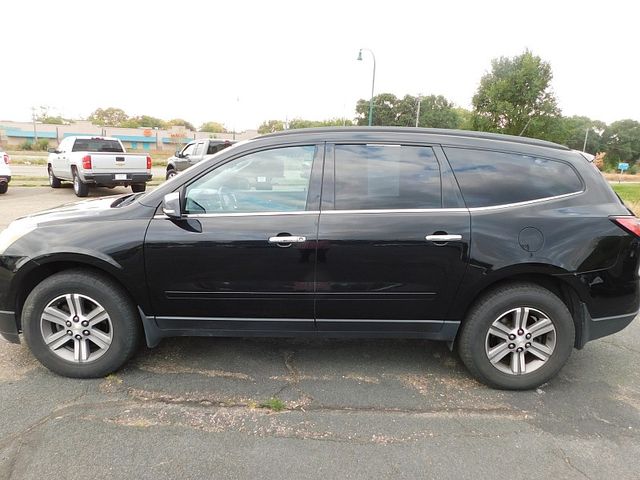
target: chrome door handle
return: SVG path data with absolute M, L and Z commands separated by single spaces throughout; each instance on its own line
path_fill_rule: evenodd
M 462 235 L 452 234 L 434 234 L 432 235 L 428 235 L 424 238 L 428 241 L 439 242 L 458 241 L 462 240 Z
M 302 243 L 306 241 L 306 237 L 302 236 L 274 236 L 269 238 L 269 243 L 281 244 Z

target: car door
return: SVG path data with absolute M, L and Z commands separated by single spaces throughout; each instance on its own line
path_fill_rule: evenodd
M 67 155 L 70 150 L 70 143 L 73 139 L 67 138 L 62 140 L 57 149 L 58 153 L 53 153 L 51 160 L 52 169 L 55 176 L 59 178 L 69 179 L 71 175 L 70 174 L 70 169 L 66 168 L 68 167 Z
M 470 235 L 470 216 L 464 205 L 442 150 L 438 146 L 391 144 L 366 145 L 353 143 L 327 147 L 322 206 L 318 236 L 317 287 L 316 311 L 318 330 L 323 331 L 398 334 L 422 333 L 437 334 L 445 327 L 448 310 L 468 263 Z
M 193 152 L 189 157 L 189 166 L 195 165 L 197 163 L 202 160 L 204 152 L 204 142 L 197 142 L 195 145 Z
M 195 148 L 196 142 L 191 142 L 184 147 L 181 151 L 180 156 L 175 159 L 175 164 L 178 171 L 186 170 L 191 165 L 189 159 L 193 152 Z
M 183 217 L 177 221 L 159 214 L 150 222 L 145 241 L 145 262 L 151 300 L 160 328 L 184 330 L 202 329 L 219 334 L 230 331 L 256 332 L 279 330 L 294 331 L 314 331 L 314 291 L 315 255 L 319 209 L 321 174 L 324 145 L 310 144 L 261 150 L 237 155 L 233 159 L 213 168 L 181 188 L 183 199 Z M 267 177 L 273 179 L 269 189 L 265 189 L 260 179 Z

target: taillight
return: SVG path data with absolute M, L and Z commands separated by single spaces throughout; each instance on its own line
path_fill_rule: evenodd
M 92 164 L 91 155 L 85 155 L 82 159 L 82 165 L 83 169 L 92 169 Z
M 148 170 L 152 168 L 152 160 L 150 155 L 147 155 L 146 160 L 146 169 L 148 169 Z
M 5 153 L 3 156 L 4 158 L 4 162 L 5 164 L 9 164 L 10 163 L 10 159 L 9 155 Z
M 640 238 L 640 219 L 634 216 L 618 216 L 616 217 L 610 217 L 612 221 L 630 233 Z

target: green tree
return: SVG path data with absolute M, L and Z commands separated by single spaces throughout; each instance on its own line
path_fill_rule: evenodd
M 200 128 L 201 133 L 202 132 L 217 133 L 224 133 L 227 131 L 226 130 L 223 124 L 216 122 L 212 121 L 208 121 L 210 122 L 203 123 Z
M 584 116 L 572 116 L 570 117 L 562 117 L 557 120 L 557 127 L 549 140 L 568 146 L 573 149 L 582 151 L 584 146 L 585 136 L 587 136 L 586 152 L 594 154 L 604 149 L 603 138 L 603 134 L 606 128 L 606 124 L 600 121 L 594 120 Z M 589 131 L 588 135 L 585 133 Z
M 60 116 L 55 116 L 50 114 L 50 110 L 48 106 L 40 106 L 37 112 L 34 112 L 36 121 L 47 124 L 59 124 L 57 125 L 73 123 L 71 121 Z
M 258 133 L 261 134 L 273 133 L 279 131 L 285 130 L 285 125 L 283 121 L 279 120 L 269 120 L 263 122 L 258 129 Z
M 182 126 L 191 131 L 197 131 L 197 129 L 189 122 L 183 119 L 173 119 L 166 122 L 167 127 L 174 126 Z
M 93 124 L 103 126 L 109 126 L 118 127 L 128 120 L 128 115 L 122 109 L 110 107 L 105 109 L 99 108 L 94 111 L 88 118 Z
M 634 162 L 640 160 L 640 122 L 628 119 L 617 121 L 606 127 L 603 135 L 604 151 L 607 153 L 605 157 L 605 164 L 608 166 L 614 166 L 621 161 Z
M 547 138 L 552 136 L 557 125 L 556 121 L 561 114 L 551 88 L 552 72 L 550 64 L 544 61 L 527 50 L 522 54 L 513 58 L 501 57 L 492 61 L 492 70 L 482 77 L 477 91 L 472 100 L 474 111 L 474 129 L 516 135 L 522 135 L 539 138 Z
M 394 94 L 388 93 L 382 93 L 373 97 L 373 108 L 372 125 L 377 126 L 398 126 L 398 104 L 400 101 Z M 356 119 L 357 125 L 368 125 L 369 106 L 370 104 L 369 100 L 359 99 L 356 105 Z

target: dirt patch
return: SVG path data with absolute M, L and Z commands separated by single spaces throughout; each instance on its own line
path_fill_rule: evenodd
M 9 381 L 16 381 L 21 379 L 28 373 L 35 369 L 41 364 L 34 358 L 25 345 L 20 345 L 12 344 L 0 339 L 0 382 Z

